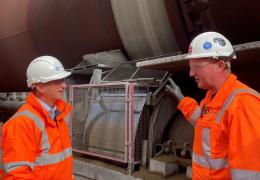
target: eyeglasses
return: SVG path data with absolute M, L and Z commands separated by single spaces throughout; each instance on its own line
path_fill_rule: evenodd
M 58 85 L 63 83 L 67 83 L 65 81 L 65 79 L 57 79 L 59 80 L 54 80 L 47 83 L 54 85 Z
M 190 65 L 190 70 L 197 70 L 202 68 L 210 64 L 215 63 L 213 62 L 201 62 L 203 63 L 191 64 Z

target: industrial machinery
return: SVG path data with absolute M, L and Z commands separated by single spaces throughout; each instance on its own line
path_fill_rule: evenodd
M 167 77 L 171 76 L 182 88 L 185 94 L 194 97 L 199 101 L 203 97 L 202 93 L 188 77 L 188 61 L 184 59 L 185 54 L 182 55 L 164 56 L 142 61 L 133 61 L 123 63 L 111 70 L 108 74 L 97 76 L 101 79 L 95 81 L 95 84 L 83 84 L 71 86 L 71 90 L 70 99 L 74 106 L 74 110 L 71 117 L 72 137 L 73 150 L 81 154 L 85 154 L 107 160 L 112 163 L 119 162 L 127 165 L 129 174 L 133 173 L 136 165 L 148 166 L 150 171 L 161 172 L 151 168 L 151 162 L 160 159 L 166 159 L 168 162 L 175 163 L 176 167 L 172 173 L 183 173 L 190 170 L 193 139 L 193 131 L 192 126 L 188 124 L 184 118 L 176 109 L 177 102 L 165 92 L 165 86 L 168 82 Z M 259 54 L 260 42 L 252 42 L 233 46 L 240 61 L 234 63 L 233 70 L 239 72 L 247 67 L 252 70 L 251 74 L 259 66 L 256 58 Z M 252 86 L 259 89 L 259 84 L 253 82 Z M 169 175 L 169 172 L 165 172 L 164 175 Z M 175 73 L 169 73 L 170 70 Z
M 72 138 L 72 144 L 74 151 L 81 153 L 90 155 L 128 164 L 128 168 L 132 172 L 135 164 L 140 164 L 142 155 L 142 144 L 148 137 L 149 112 L 147 107 L 147 97 L 159 86 L 160 86 L 167 76 L 167 72 L 155 70 L 147 70 L 136 68 L 135 62 L 125 62 L 116 67 L 108 74 L 99 80 L 99 84 L 72 85 L 70 91 L 70 99 L 74 107 L 74 110 L 71 116 Z
M 44 0 L 29 0 L 19 1 L 1 0 L 0 5 L 0 55 L 2 59 L 0 69 L 0 122 L 6 122 L 24 102 L 27 93 L 25 73 L 27 66 L 32 59 L 40 55 L 52 55 L 60 59 L 66 68 L 73 72 L 68 82 L 71 86 L 65 98 L 73 104 L 74 110 L 69 120 L 74 154 L 84 154 L 83 158 L 89 157 L 114 164 L 128 169 L 128 173 L 135 173 L 139 166 L 148 167 L 151 160 L 163 159 L 168 161 L 173 157 L 178 157 L 170 161 L 180 164 L 178 172 L 185 174 L 186 168 L 190 166 L 190 156 L 193 137 L 193 130 L 176 108 L 176 102 L 165 91 L 166 79 L 171 76 L 182 89 L 183 93 L 193 97 L 199 101 L 204 93 L 196 88 L 195 82 L 188 75 L 188 64 L 183 58 L 187 50 L 189 42 L 198 34 L 205 31 L 217 31 L 223 34 L 233 43 L 239 60 L 232 64 L 232 71 L 236 73 L 239 79 L 260 92 L 259 76 L 260 38 L 260 19 L 258 12 L 260 1 L 247 2 L 240 0 L 175 0 L 68 0 L 64 4 L 63 0 L 48 1 Z

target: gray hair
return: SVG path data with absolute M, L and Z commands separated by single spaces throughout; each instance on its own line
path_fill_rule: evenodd
M 225 63 L 226 69 L 232 70 L 231 69 L 231 65 L 230 61 L 225 61 Z

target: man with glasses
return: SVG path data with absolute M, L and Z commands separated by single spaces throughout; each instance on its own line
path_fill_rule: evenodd
M 47 179 L 68 180 L 73 179 L 72 170 L 72 152 L 68 127 L 67 126 L 64 120 L 65 118 L 71 110 L 71 105 L 62 100 L 64 91 L 67 86 L 64 79 L 72 73 L 65 71 L 59 60 L 51 56 L 42 56 L 33 60 L 29 65 L 27 69 L 27 86 L 33 90 L 28 96 L 26 102 L 4 125 L 2 131 L 2 148 L 3 152 L 2 159 L 4 167 L 4 172 L 3 179 Z
M 237 77 L 231 73 L 231 61 L 236 58 L 232 44 L 222 35 L 215 32 L 205 32 L 194 38 L 190 45 L 187 57 L 190 67 L 190 76 L 194 78 L 199 89 L 208 90 L 205 97 L 199 104 L 193 99 L 189 97 L 184 97 L 179 87 L 169 78 L 170 84 L 166 86 L 167 90 L 179 101 L 178 108 L 186 118 L 195 128 L 192 161 L 192 179 L 241 179 L 260 179 L 260 155 L 259 151 L 260 147 L 260 97 L 259 93 L 237 80 Z

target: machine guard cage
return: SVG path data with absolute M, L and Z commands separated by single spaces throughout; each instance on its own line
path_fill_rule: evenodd
M 70 128 L 73 151 L 80 153 L 124 163 L 129 163 L 133 164 L 138 162 L 140 159 L 141 148 L 135 147 L 136 146 L 141 146 L 142 137 L 136 137 L 137 131 L 142 132 L 139 124 L 142 120 L 141 116 L 148 92 L 148 88 L 134 83 L 124 82 L 120 82 L 118 83 L 90 84 L 82 85 L 72 85 L 70 88 L 70 99 L 74 109 L 70 118 Z

